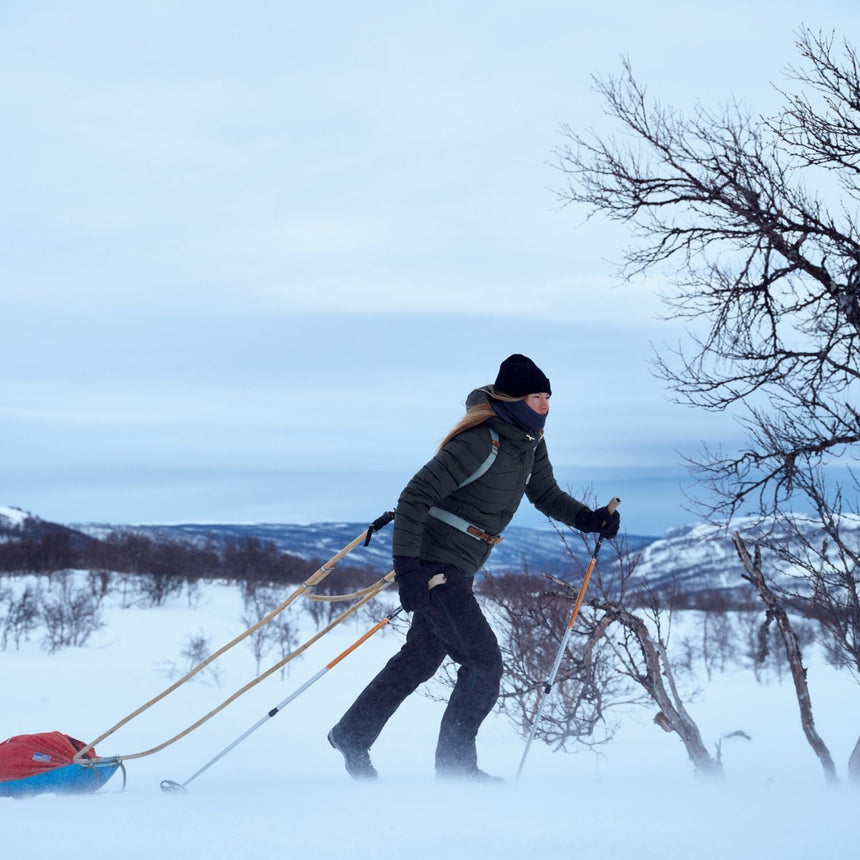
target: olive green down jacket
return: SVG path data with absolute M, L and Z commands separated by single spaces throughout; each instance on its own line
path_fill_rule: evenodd
M 409 482 L 401 494 L 396 508 L 392 549 L 395 556 L 419 557 L 423 560 L 453 565 L 465 575 L 474 575 L 487 560 L 492 546 L 461 531 L 429 514 L 429 509 L 434 506 L 447 510 L 490 534 L 500 535 L 513 517 L 524 495 L 542 513 L 566 525 L 574 525 L 576 514 L 586 506 L 561 490 L 556 482 L 543 438 L 525 431 L 495 416 L 482 424 L 460 433 L 446 444 Z M 477 471 L 490 454 L 492 443 L 489 427 L 498 432 L 500 444 L 495 461 L 484 475 L 463 487 L 458 486 Z M 479 390 L 471 394 L 466 403 L 485 394 Z

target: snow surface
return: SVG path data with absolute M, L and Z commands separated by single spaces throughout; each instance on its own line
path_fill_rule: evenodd
M 18 508 L 5 506 L 0 506 L 0 516 L 8 521 L 7 527 L 12 528 L 17 528 L 21 527 L 30 515 L 26 512 Z
M 513 780 L 524 745 L 503 716 L 491 715 L 479 735 L 480 765 L 508 780 L 502 786 L 436 782 L 432 765 L 436 729 L 443 705 L 416 693 L 392 719 L 372 752 L 381 780 L 372 784 L 352 782 L 325 740 L 326 731 L 402 640 L 403 626 L 377 634 L 191 784 L 187 794 L 164 794 L 158 784 L 165 778 L 183 782 L 356 639 L 386 612 L 386 593 L 370 611 L 342 625 L 292 663 L 284 679 L 278 672 L 190 735 L 154 755 L 127 761 L 128 783 L 123 793 L 120 773 L 99 794 L 77 797 L 43 795 L 23 800 L 0 799 L 3 858 L 118 856 L 125 860 L 278 857 L 324 860 L 409 856 L 411 860 L 475 858 L 694 858 L 821 858 L 857 856 L 857 792 L 845 784 L 827 788 L 817 760 L 802 735 L 790 681 L 759 686 L 749 672 L 737 671 L 702 682 L 704 695 L 687 703 L 710 748 L 720 735 L 742 728 L 752 739 L 725 741 L 723 751 L 727 777 L 720 785 L 697 780 L 679 740 L 655 727 L 647 710 L 632 711 L 603 755 L 555 753 L 535 742 L 519 782 Z M 48 655 L 34 641 L 0 653 L 0 675 L 4 682 L 0 737 L 57 729 L 89 742 L 169 685 L 187 662 L 180 654 L 191 636 L 205 634 L 213 650 L 243 630 L 241 597 L 234 587 L 211 585 L 195 606 L 183 597 L 160 609 L 107 609 L 108 625 L 85 646 Z M 99 754 L 128 756 L 159 744 L 207 712 L 255 675 L 255 660 L 244 642 L 226 655 L 219 670 L 206 672 L 99 744 Z M 819 728 L 842 775 L 859 727 L 860 691 L 847 675 L 815 665 L 809 673 Z

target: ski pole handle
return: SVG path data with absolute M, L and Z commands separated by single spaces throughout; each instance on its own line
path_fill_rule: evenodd
M 599 536 L 591 556 L 568 623 L 568 630 L 572 629 L 574 625 L 582 603 L 602 545 L 603 537 Z M 617 496 L 612 498 L 606 506 L 610 514 L 614 512 L 621 500 Z
M 615 496 L 609 501 L 605 507 L 610 515 L 614 514 L 621 501 L 619 497 Z M 602 535 L 598 540 L 595 550 L 595 556 L 598 552 L 603 539 Z M 601 528 L 606 525 L 605 519 L 601 524 Z

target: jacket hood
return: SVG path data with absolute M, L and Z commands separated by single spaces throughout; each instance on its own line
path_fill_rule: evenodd
M 482 403 L 488 403 L 491 399 L 487 391 L 487 389 L 490 385 L 472 390 L 466 399 L 465 404 L 467 409 Z

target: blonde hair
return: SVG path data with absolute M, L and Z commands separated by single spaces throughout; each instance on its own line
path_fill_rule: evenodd
M 455 437 L 465 431 L 481 424 L 496 414 L 490 402 L 484 400 L 467 407 L 466 413 L 448 433 L 439 445 L 439 451 Z M 492 384 L 477 389 L 486 393 L 491 400 L 510 402 L 525 400 L 525 396 L 516 397 L 505 394 L 496 390 Z

